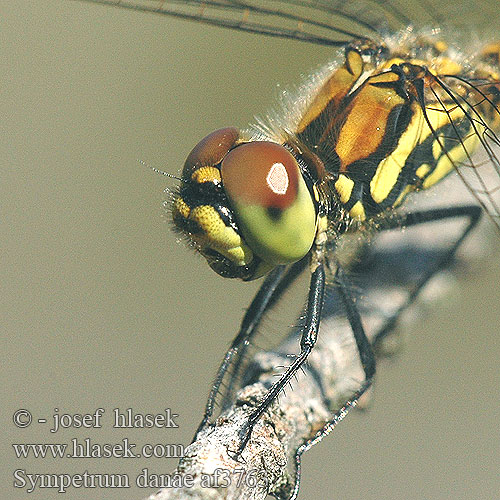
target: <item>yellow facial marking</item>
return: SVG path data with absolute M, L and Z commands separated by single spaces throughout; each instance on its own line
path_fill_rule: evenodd
M 189 215 L 190 211 L 189 207 L 179 195 L 175 200 L 174 204 L 173 215 L 175 216 L 179 215 L 184 218 L 187 219 Z
M 243 242 L 240 236 L 230 227 L 225 225 L 224 221 L 220 217 L 218 213 L 212 206 L 207 205 L 203 205 L 191 209 L 190 220 L 195 221 L 201 230 L 201 233 L 192 235 L 193 240 L 202 247 L 208 247 L 216 251 L 229 259 L 237 265 L 242 266 L 249 264 L 253 258 L 253 254 Z
M 194 171 L 191 177 L 192 181 L 199 183 L 208 182 L 221 181 L 221 176 L 220 171 L 216 167 L 210 166 L 205 166 L 199 168 Z

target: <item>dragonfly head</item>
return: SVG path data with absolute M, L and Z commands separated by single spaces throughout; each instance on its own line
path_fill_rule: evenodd
M 237 128 L 226 128 L 213 132 L 198 143 L 188 156 L 183 169 L 181 185 L 173 201 L 172 216 L 175 225 L 207 260 L 211 268 L 221 276 L 252 280 L 265 274 L 277 265 L 291 263 L 299 260 L 310 251 L 316 232 L 316 212 L 315 205 L 295 157 L 286 147 L 270 141 L 243 142 Z

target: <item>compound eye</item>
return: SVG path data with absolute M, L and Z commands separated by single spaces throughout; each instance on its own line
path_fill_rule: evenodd
M 239 227 L 248 246 L 264 261 L 273 265 L 295 262 L 307 254 L 312 245 L 316 230 L 316 212 L 314 204 L 295 157 L 284 147 L 276 143 L 261 141 L 256 141 L 240 145 L 231 150 L 222 161 L 221 168 L 222 183 L 232 206 Z
M 185 162 L 182 175 L 184 180 L 189 180 L 196 169 L 207 166 L 214 166 L 220 163 L 224 157 L 237 141 L 239 137 L 239 130 L 233 127 L 229 127 L 214 131 L 199 142 L 193 149 L 188 156 Z

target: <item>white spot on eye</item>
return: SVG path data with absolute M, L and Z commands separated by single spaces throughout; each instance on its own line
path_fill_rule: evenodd
M 289 181 L 288 174 L 285 167 L 282 163 L 278 162 L 273 164 L 268 173 L 266 179 L 268 185 L 271 190 L 276 194 L 282 195 L 286 194 L 289 185 Z

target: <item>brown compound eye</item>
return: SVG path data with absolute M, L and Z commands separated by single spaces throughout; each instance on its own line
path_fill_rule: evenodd
M 258 205 L 266 207 L 270 210 L 286 210 L 295 200 L 301 175 L 297 162 L 290 152 L 283 147 L 275 143 L 263 141 L 257 141 L 244 144 L 235 148 L 224 158 L 221 169 L 225 191 L 231 198 L 248 205 Z
M 276 143 L 265 141 L 255 141 L 236 146 L 222 159 L 221 172 L 223 187 L 230 201 L 240 229 L 248 246 L 264 261 L 273 265 L 289 263 L 299 260 L 308 252 L 312 245 L 316 230 L 316 213 L 315 206 L 301 173 L 297 160 L 286 148 Z
M 239 137 L 239 130 L 233 127 L 229 127 L 214 131 L 203 139 L 196 145 L 188 156 L 185 162 L 182 176 L 184 180 L 189 180 L 196 169 L 205 166 L 213 166 L 219 164 L 228 152 L 235 144 Z

